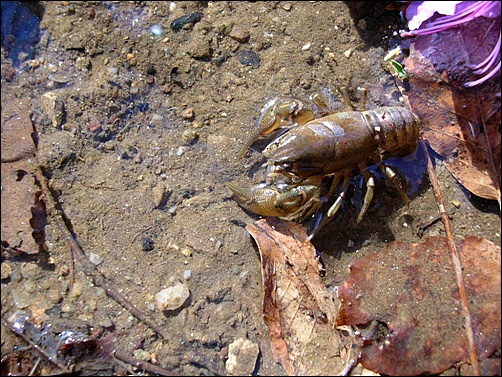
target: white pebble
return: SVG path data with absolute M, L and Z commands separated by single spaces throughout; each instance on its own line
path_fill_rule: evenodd
M 228 375 L 241 376 L 245 376 L 252 375 L 255 368 L 256 362 L 260 351 L 258 345 L 245 338 L 238 338 L 228 346 L 228 357 L 225 366 Z
M 97 254 L 90 252 L 89 255 L 89 259 L 91 262 L 92 263 L 97 266 L 103 262 L 103 258 L 98 254 Z
M 188 288 L 185 284 L 181 283 L 176 283 L 176 284 L 168 288 L 162 290 L 155 295 L 155 300 L 157 307 L 160 311 L 171 310 L 175 310 L 181 307 L 189 297 L 190 293 Z
M 163 31 L 163 30 L 160 26 L 156 25 L 154 25 L 150 27 L 150 31 L 155 35 L 158 36 L 162 35 Z
M 304 51 L 306 51 L 310 49 L 311 48 L 311 44 L 310 42 L 306 44 L 302 47 L 303 52 Z
M 107 71 L 110 76 L 114 76 L 117 75 L 118 72 L 118 68 L 116 67 L 108 67 Z
M 344 53 L 344 55 L 347 57 L 345 58 L 350 58 L 350 55 L 351 57 L 353 50 L 354 52 L 354 48 L 351 48 L 347 50 Z
M 188 281 L 188 279 L 189 281 L 192 275 L 192 271 L 190 270 L 185 270 L 184 273 L 183 278 L 184 276 L 184 279 Z
M 176 151 L 177 156 L 182 156 L 188 148 L 189 147 L 184 146 L 180 146 L 179 148 L 178 146 L 177 153 Z

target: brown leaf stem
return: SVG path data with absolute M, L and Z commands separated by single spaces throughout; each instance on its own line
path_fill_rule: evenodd
M 455 244 L 451 224 L 444 203 L 441 191 L 425 141 L 421 138 L 420 143 L 427 159 L 428 173 L 438 205 L 440 215 L 446 231 L 448 243 L 451 253 L 457 284 L 459 289 L 460 299 L 465 319 L 465 325 L 469 348 L 469 353 L 474 375 L 480 375 L 477 353 L 474 341 L 474 335 L 466 290 L 458 251 Z

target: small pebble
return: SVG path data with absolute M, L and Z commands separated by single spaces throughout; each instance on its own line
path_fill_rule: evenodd
M 151 355 L 149 352 L 142 349 L 137 349 L 133 351 L 133 354 L 134 358 L 135 358 L 142 361 L 150 361 L 151 357 Z
M 118 74 L 118 68 L 116 67 L 108 67 L 107 70 L 109 76 L 114 76 Z
M 53 73 L 57 72 L 58 68 L 57 66 L 51 63 L 50 62 L 47 66 L 47 68 L 49 72 Z
M 349 57 L 353 54 L 351 53 L 355 50 L 353 48 L 346 50 L 344 53 L 344 54 L 346 57 L 347 58 L 351 58 Z
M 238 58 L 240 63 L 247 66 L 251 66 L 256 69 L 257 68 L 259 68 L 261 61 L 260 57 L 254 52 L 250 50 L 243 50 L 238 53 Z
M 155 295 L 155 300 L 157 307 L 160 311 L 171 310 L 175 310 L 181 307 L 189 297 L 190 293 L 188 287 L 182 283 L 178 283 L 170 287 L 162 290 Z
M 163 31 L 163 30 L 160 26 L 156 25 L 152 25 L 150 28 L 150 30 L 154 35 L 158 36 L 162 35 Z
M 244 43 L 248 41 L 249 37 L 249 33 L 248 33 L 244 31 L 238 26 L 234 25 L 232 29 L 229 34 L 230 37 L 240 43 Z
M 363 240 L 362 247 L 364 247 L 368 246 L 372 244 L 372 240 L 370 239 L 366 239 L 364 242 Z
M 185 142 L 189 143 L 191 142 L 199 136 L 197 132 L 196 131 L 191 129 L 188 129 L 184 131 L 182 136 Z
M 188 108 L 184 110 L 181 115 L 183 118 L 189 120 L 193 118 L 194 116 L 194 109 L 192 108 Z
M 367 21 L 364 19 L 360 19 L 357 24 L 358 27 L 362 30 L 366 30 L 367 28 Z
M 189 281 L 192 275 L 192 271 L 190 270 L 185 270 L 183 276 L 184 280 L 185 280 Z
M 150 237 L 144 237 L 142 241 L 142 247 L 144 251 L 150 251 L 154 249 L 154 240 Z
M 12 267 L 8 264 L 3 262 L 1 264 L 1 279 L 3 280 L 9 278 L 12 271 Z
M 311 48 L 311 44 L 310 42 L 306 44 L 302 47 L 302 51 L 307 51 Z
M 73 285 L 68 297 L 71 299 L 75 299 L 81 296 L 83 291 L 83 284 L 79 282 L 75 282 Z
M 162 124 L 163 120 L 163 116 L 159 114 L 156 113 L 152 115 L 151 122 L 155 124 Z
M 186 246 L 181 249 L 181 253 L 185 256 L 190 257 L 192 256 L 194 250 L 193 248 L 189 246 Z
M 179 146 L 176 152 L 177 157 L 178 156 L 182 156 L 188 148 L 189 147 L 183 146 Z
M 92 263 L 97 266 L 103 262 L 103 258 L 98 254 L 90 252 L 89 255 L 89 259 L 91 262 Z
M 193 24 L 201 20 L 203 16 L 203 13 L 197 12 L 199 13 L 194 13 L 180 17 L 173 21 L 170 25 L 171 29 L 176 32 L 180 30 L 186 26 L 190 24 Z
M 52 124 L 55 128 L 59 127 L 63 124 L 66 114 L 65 105 L 61 97 L 54 92 L 48 92 L 43 95 L 41 99 L 43 108 L 52 120 Z
M 164 184 L 158 184 L 153 188 L 153 192 L 154 204 L 155 208 L 163 208 L 166 204 L 170 196 L 172 191 Z
M 229 375 L 242 376 L 252 375 L 254 370 L 259 353 L 259 346 L 246 338 L 238 338 L 228 346 L 228 360 L 226 361 L 225 368 Z

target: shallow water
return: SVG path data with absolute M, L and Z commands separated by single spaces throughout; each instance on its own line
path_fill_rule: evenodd
M 399 93 L 382 59 L 396 41 L 393 32 L 399 28 L 398 14 L 375 5 L 340 2 L 141 2 L 45 2 L 40 25 L 40 42 L 34 46 L 33 54 L 16 63 L 17 50 L 2 45 L 2 123 L 21 102 L 29 106 L 39 138 L 38 159 L 83 251 L 99 256 L 98 269 L 118 286 L 121 292 L 171 334 L 170 339 L 162 339 L 86 279 L 77 263 L 72 287 L 69 266 L 72 259 L 61 233 L 50 219 L 45 231 L 52 268 L 23 258 L 8 258 L 2 262 L 12 270 L 7 278 L 2 277 L 2 305 L 6 317 L 17 309 L 49 310 L 49 318 L 66 321 L 70 328 L 75 317 L 95 327 L 111 328 L 124 353 L 142 349 L 155 356 L 163 367 L 178 373 L 199 375 L 224 372 L 225 347 L 241 336 L 257 344 L 261 353 L 255 372 L 262 375 L 285 375 L 284 371 L 273 359 L 261 309 L 262 293 L 260 263 L 257 251 L 244 226 L 259 218 L 243 211 L 232 198 L 224 182 L 236 182 L 248 187 L 261 181 L 263 160 L 257 142 L 242 160 L 235 158 L 268 99 L 281 95 L 306 96 L 323 88 L 348 87 L 354 101 L 357 86 L 369 87 L 369 106 L 401 104 Z M 313 242 L 325 261 L 327 286 L 333 288 L 347 277 L 349 264 L 360 256 L 374 253 L 393 240 L 419 241 L 417 227 L 430 222 L 439 212 L 427 178 L 415 185 L 409 208 L 398 197 L 384 196 L 382 204 L 357 226 L 349 202 L 345 219 L 327 225 Z M 480 235 L 500 245 L 500 220 L 497 203 L 473 197 L 458 184 L 437 158 L 436 170 L 448 210 L 456 208 L 452 219 L 455 236 Z M 154 305 L 154 294 L 178 281 L 186 283 L 191 297 L 178 312 L 161 314 Z M 50 91 L 64 104 L 65 117 L 54 125 L 48 108 L 43 106 L 41 96 Z M 169 25 L 182 16 L 203 13 L 201 20 L 174 31 Z M 260 57 L 260 66 L 243 64 L 237 53 L 250 50 Z M 440 222 L 434 222 L 423 231 L 423 237 L 445 234 Z M 423 173 L 423 163 L 407 172 L 412 183 Z M 151 32 L 154 24 L 163 29 L 160 36 Z M 2 344 L 3 354 L 9 343 Z

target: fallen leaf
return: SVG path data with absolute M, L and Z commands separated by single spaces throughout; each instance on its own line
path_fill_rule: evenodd
M 352 357 L 345 349 L 341 336 L 335 328 L 334 320 L 337 312 L 336 298 L 326 287 L 320 275 L 321 266 L 317 257 L 315 249 L 311 243 L 306 241 L 307 235 L 303 227 L 296 223 L 283 221 L 276 218 L 266 218 L 246 227 L 257 243 L 261 255 L 264 292 L 263 306 L 264 320 L 269 329 L 273 355 L 289 375 L 338 375 L 346 368 L 345 359 Z
M 36 147 L 33 139 L 34 129 L 30 117 L 30 109 L 15 102 L 4 102 L 2 106 L 2 116 L 8 115 L 8 119 L 2 123 L 1 156 L 1 182 L 2 186 L 1 199 L 1 236 L 2 246 L 13 251 L 34 254 L 39 253 L 40 249 L 45 250 L 45 233 L 46 217 L 44 204 L 40 199 L 40 190 L 32 173 L 35 161 Z
M 423 120 L 423 135 L 434 151 L 445 159 L 445 165 L 451 173 L 467 190 L 476 195 L 487 199 L 500 201 L 500 186 L 501 182 L 500 169 L 501 138 L 500 131 L 500 82 L 496 79 L 469 89 L 464 88 L 463 84 L 473 76 L 468 66 L 473 63 L 477 63 L 489 54 L 497 40 L 499 33 L 486 33 L 485 40 L 479 42 L 479 23 L 488 23 L 492 21 L 480 18 L 460 28 L 456 28 L 429 35 L 413 38 L 410 48 L 410 56 L 404 60 L 408 76 L 409 90 L 407 94 L 411 109 Z
M 399 375 L 438 374 L 460 361 L 469 362 L 468 343 L 464 327 L 464 320 L 450 254 L 444 251 L 448 249 L 447 239 L 443 237 L 430 237 L 424 243 L 416 244 L 393 242 L 383 251 L 360 259 L 351 264 L 349 278 L 339 287 L 338 295 L 342 304 L 336 324 L 357 326 L 364 345 L 360 362 L 365 367 L 380 374 Z M 480 360 L 488 359 L 496 350 L 500 350 L 501 339 L 500 308 L 501 302 L 500 247 L 485 239 L 469 236 L 456 242 L 460 255 L 469 303 L 476 348 Z

